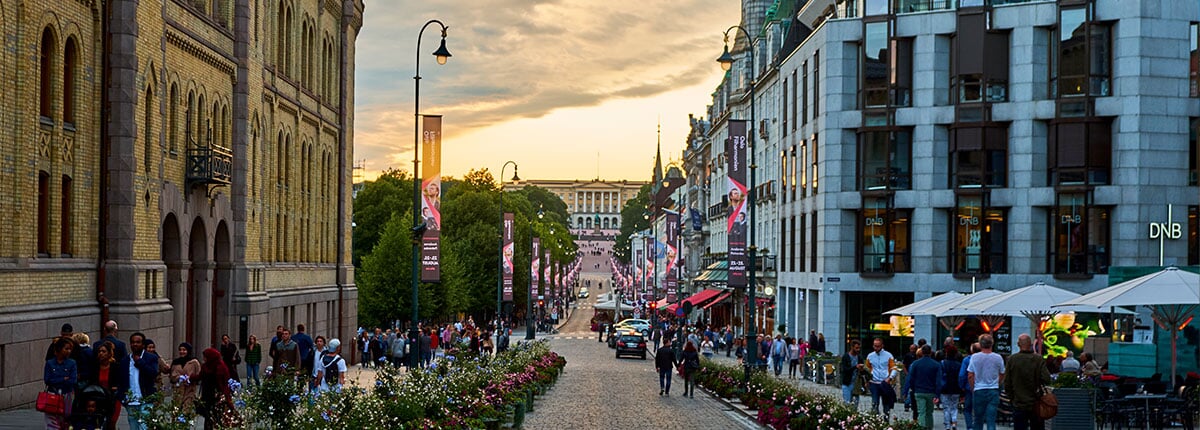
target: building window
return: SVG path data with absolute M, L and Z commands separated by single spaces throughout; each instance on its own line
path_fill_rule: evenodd
M 1052 122 L 1048 128 L 1048 159 L 1051 185 L 1109 185 L 1112 155 L 1111 138 L 1111 122 L 1107 119 L 1094 118 L 1082 121 L 1078 120 L 1071 120 Z
M 814 133 L 811 143 L 811 149 L 812 153 L 810 161 L 811 165 L 810 171 L 811 173 L 811 184 L 812 194 L 815 196 L 818 192 L 818 154 L 818 135 Z
M 807 214 L 801 214 L 799 224 L 799 241 L 800 241 L 798 257 L 799 262 L 798 263 L 800 272 L 805 272 L 808 264 L 806 258 L 807 253 L 808 235 L 808 218 Z
M 169 152 L 173 155 L 177 153 L 178 131 L 178 107 L 180 103 L 178 92 L 178 86 L 175 84 L 171 84 L 168 117 L 168 122 Z
M 75 97 L 77 76 L 78 56 L 76 42 L 74 38 L 68 38 L 64 51 L 63 80 L 64 83 L 62 96 L 63 102 L 63 121 L 73 125 L 75 122 L 75 116 L 76 108 Z
M 50 236 L 49 224 L 50 220 L 50 176 L 48 172 L 43 171 L 39 172 L 38 189 L 38 199 L 37 214 L 38 218 L 37 229 L 37 250 L 40 255 L 49 256 Z
M 1187 243 L 1188 251 L 1188 265 L 1193 266 L 1200 265 L 1200 217 L 1197 216 L 1200 211 L 1200 206 L 1189 206 L 1187 223 L 1188 233 Z
M 816 272 L 818 264 L 817 252 L 818 240 L 818 212 L 815 211 L 811 213 L 810 220 L 810 231 L 808 245 L 809 243 L 809 251 L 808 255 L 809 259 L 809 272 Z
M 1200 24 L 1196 23 L 1191 23 L 1189 32 L 1190 60 L 1189 74 L 1190 92 L 1190 97 L 1200 97 Z
M 813 119 L 815 120 L 820 114 L 820 90 L 819 69 L 820 59 L 819 50 L 814 52 L 813 59 L 813 74 L 812 78 L 813 82 Z
M 788 168 L 789 168 L 788 157 L 788 152 L 786 149 L 780 152 L 780 170 L 781 186 L 780 193 L 783 202 L 787 202 L 789 181 Z
M 962 127 L 951 130 L 951 186 L 955 188 L 981 188 L 1004 187 L 1006 183 L 1007 159 L 1007 129 L 1002 127 Z
M 792 70 L 792 77 L 791 117 L 792 129 L 796 131 L 797 125 L 797 112 L 799 108 L 797 105 L 798 93 L 797 70 Z
M 1064 8 L 1060 10 L 1058 28 L 1050 32 L 1055 49 L 1051 52 L 1050 77 L 1050 93 L 1056 97 L 1093 96 L 1110 96 L 1111 28 L 1109 24 L 1093 22 L 1092 9 L 1090 4 L 1084 7 Z
M 779 237 L 780 239 L 778 257 L 778 261 L 780 265 L 778 271 L 786 271 L 786 265 L 788 254 L 787 252 L 788 248 L 787 238 L 788 226 L 788 220 L 784 217 L 780 217 L 780 226 Z
M 863 202 L 859 226 L 860 232 L 861 266 L 859 270 L 863 273 L 880 273 L 884 274 L 910 271 L 909 260 L 909 226 L 910 210 L 892 208 L 891 197 L 866 197 Z
M 1002 273 L 1006 271 L 1005 257 L 1006 235 L 1005 210 L 988 207 L 988 195 L 958 195 L 955 215 L 952 219 L 953 261 L 954 273 L 971 274 Z
M 797 259 L 796 256 L 797 248 L 796 244 L 797 228 L 797 218 L 794 214 L 790 219 L 789 241 L 791 249 L 789 254 L 790 258 L 786 259 L 789 269 L 787 270 L 795 272 L 796 268 L 796 263 Z M 800 248 L 802 253 L 803 248 L 802 245 Z M 801 237 L 803 237 L 803 232 L 801 232 Z
M 1190 122 L 1189 133 L 1189 172 L 1187 185 L 1194 186 L 1198 184 L 1198 161 L 1200 161 L 1200 140 L 1197 135 L 1200 133 L 1200 118 L 1192 118 Z
M 888 43 L 890 35 L 888 21 L 865 23 L 862 59 L 862 92 L 862 103 L 865 108 L 887 107 L 888 98 L 888 85 L 889 63 Z
M 782 112 L 782 136 L 787 136 L 788 130 L 788 82 L 786 76 L 781 87 L 782 91 L 782 98 L 781 102 Z
M 1193 265 L 1200 264 L 1200 217 L 1198 217 L 1200 211 L 1200 207 L 1188 207 L 1188 265 Z
M 889 14 L 890 10 L 889 8 L 890 0 L 864 0 L 864 12 L 863 16 L 884 15 Z
M 40 107 L 39 112 L 41 117 L 47 120 L 52 119 L 53 69 L 53 65 L 55 42 L 54 36 L 50 28 L 46 28 L 43 32 L 42 37 L 40 53 L 40 67 L 39 71 L 40 77 Z
M 1066 192 L 1057 194 L 1057 205 L 1052 212 L 1051 221 L 1051 261 L 1055 275 L 1087 275 L 1107 273 L 1109 264 L 1110 212 L 1108 208 L 1094 206 L 1091 201 L 1091 194 L 1084 192 Z
M 154 139 L 152 134 L 153 130 L 153 104 L 154 106 L 152 89 L 147 89 L 143 103 L 144 107 L 144 170 L 148 175 L 151 170 L 151 162 L 153 155 L 153 145 Z
M 802 63 L 802 74 L 803 78 L 801 87 L 803 91 L 801 98 L 801 120 L 802 124 L 807 124 L 809 111 L 808 108 L 808 92 L 809 94 L 808 85 L 809 79 L 807 62 Z
M 71 177 L 63 174 L 61 188 L 61 192 L 60 247 L 61 254 L 68 256 L 72 254 L 71 250 L 72 240 L 72 192 L 73 182 Z
M 798 158 L 800 171 L 800 178 L 801 198 L 807 197 L 808 193 L 808 175 L 809 167 L 808 160 L 809 156 L 808 147 L 808 140 L 801 140 L 798 154 Z
M 905 130 L 890 131 L 886 130 L 859 132 L 859 176 L 861 183 L 857 185 L 861 190 L 911 189 L 911 160 L 912 154 L 911 131 Z

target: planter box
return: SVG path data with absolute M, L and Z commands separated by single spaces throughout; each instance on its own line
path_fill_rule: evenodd
M 1093 390 L 1086 388 L 1055 388 L 1053 391 L 1059 402 L 1058 414 L 1048 422 L 1053 430 L 1095 430 L 1095 410 Z

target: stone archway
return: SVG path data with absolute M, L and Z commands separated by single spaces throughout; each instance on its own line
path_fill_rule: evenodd
M 236 324 L 231 315 L 233 277 L 231 260 L 232 248 L 229 230 L 224 220 L 218 222 L 214 238 L 213 256 L 214 268 L 212 289 L 214 298 L 213 311 L 214 318 L 212 324 L 213 329 L 212 341 L 215 346 L 222 335 L 229 334 L 232 339 L 239 339 L 232 331 Z
M 202 219 L 198 217 L 193 222 L 190 231 L 188 247 L 188 257 L 191 269 L 187 281 L 187 294 L 190 299 L 190 304 L 187 310 L 187 336 L 184 340 L 192 342 L 195 347 L 201 350 L 215 344 L 213 336 L 215 336 L 213 327 L 215 304 L 212 288 L 212 270 L 214 265 L 210 257 L 209 251 L 207 230 Z
M 160 346 L 165 351 L 170 352 L 175 351 L 174 347 L 179 342 L 189 338 L 189 319 L 192 297 L 189 293 L 189 282 L 184 278 L 188 268 L 187 262 L 183 260 L 182 253 L 181 233 L 178 221 L 173 213 L 168 213 L 161 226 L 160 258 L 166 266 L 165 290 L 171 303 L 173 315 L 172 339 Z

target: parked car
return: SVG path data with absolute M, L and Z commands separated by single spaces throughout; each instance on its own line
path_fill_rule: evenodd
M 610 326 L 607 339 L 607 344 L 609 348 L 615 348 L 618 341 L 623 335 L 629 334 L 640 335 L 640 333 L 633 329 L 626 327 L 622 327 Z
M 629 328 L 635 330 L 645 336 L 649 333 L 651 326 L 650 321 L 643 319 L 628 318 L 621 321 L 616 324 L 616 328 Z
M 578 294 L 578 298 L 585 298 L 589 297 L 589 289 L 586 287 L 581 287 Z
M 638 333 L 632 333 L 628 332 L 621 335 L 616 342 L 616 358 L 619 358 L 623 355 L 636 355 L 645 360 L 646 358 L 647 346 L 645 337 Z

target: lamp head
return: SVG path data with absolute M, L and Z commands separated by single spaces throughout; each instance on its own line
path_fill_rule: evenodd
M 734 59 L 730 53 L 727 44 L 724 47 L 723 53 L 721 55 L 716 61 L 720 63 L 720 67 L 725 71 L 729 71 L 731 69 L 734 62 Z
M 520 179 L 518 175 L 518 167 L 514 162 L 514 174 L 512 177 L 511 181 L 514 182 L 520 181 Z
M 445 36 L 445 30 L 443 30 L 443 33 L 439 48 L 432 54 L 436 57 L 436 60 L 439 65 L 443 65 L 447 63 L 448 58 L 452 56 L 446 47 Z

